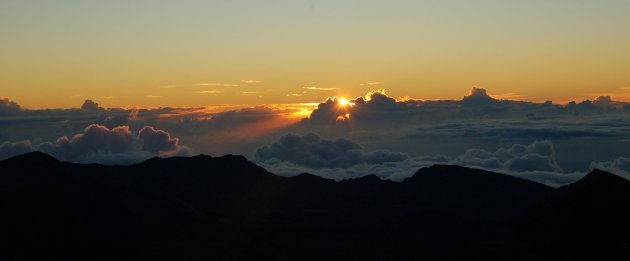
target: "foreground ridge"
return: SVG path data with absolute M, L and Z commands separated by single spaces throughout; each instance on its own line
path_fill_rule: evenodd
M 370 176 L 337 182 L 305 173 L 291 178 L 276 176 L 241 156 L 229 155 L 218 157 L 204 156 L 169 158 L 155 158 L 130 166 L 108 166 L 60 162 L 46 154 L 35 151 L 0 162 L 0 206 L 3 210 L 0 220 L 0 259 L 47 259 L 82 260 L 199 258 L 232 259 L 256 258 L 295 259 L 352 258 L 375 259 L 448 259 L 479 258 L 529 260 L 533 259 L 580 258 L 616 259 L 628 257 L 624 250 L 630 236 L 630 181 L 602 170 L 594 170 L 576 183 L 557 188 L 502 174 L 458 166 L 438 165 L 418 170 L 415 175 L 401 182 L 393 182 Z

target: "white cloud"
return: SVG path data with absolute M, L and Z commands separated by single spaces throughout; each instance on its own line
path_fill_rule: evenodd
M 198 83 L 194 84 L 197 86 L 212 87 L 237 87 L 240 85 L 228 83 L 210 82 L 205 82 L 203 83 Z
M 327 91 L 336 90 L 339 88 L 326 88 L 313 86 L 310 86 L 306 87 L 302 87 L 302 88 L 310 90 L 321 91 Z
M 256 80 L 240 80 L 240 82 L 248 84 L 253 84 L 262 83 L 262 81 Z
M 194 93 L 201 94 L 220 94 L 224 92 L 224 90 L 203 90 L 201 91 L 197 91 Z

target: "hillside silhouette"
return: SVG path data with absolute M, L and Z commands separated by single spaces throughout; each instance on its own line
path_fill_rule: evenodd
M 630 229 L 630 180 L 596 169 L 576 183 L 557 188 L 502 174 L 457 166 L 438 165 L 418 170 L 412 177 L 398 183 L 371 176 L 337 182 L 308 174 L 287 178 L 274 175 L 241 156 L 154 158 L 132 166 L 110 166 L 61 162 L 44 153 L 34 152 L 0 161 L 0 260 L 61 260 L 264 259 L 297 260 L 346 259 L 395 260 L 442 259 L 563 260 L 582 259 L 617 260 L 629 257 Z

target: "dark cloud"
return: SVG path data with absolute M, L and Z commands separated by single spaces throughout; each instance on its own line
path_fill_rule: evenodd
M 142 149 L 155 154 L 159 154 L 160 152 L 169 151 L 175 150 L 179 145 L 179 139 L 175 138 L 171 138 L 170 134 L 162 130 L 157 130 L 150 126 L 147 126 L 140 130 L 138 137 L 143 141 Z
M 470 149 L 453 161 L 456 165 L 471 166 L 492 169 L 513 171 L 517 172 L 534 171 L 563 172 L 556 161 L 555 156 L 555 150 L 551 141 L 538 141 L 528 145 L 524 145 L 516 144 L 509 148 L 501 148 L 493 152 L 477 149 Z
M 251 108 L 235 109 L 240 107 L 205 108 L 108 109 L 20 110 L 18 114 L 12 105 L 12 114 L 0 117 L 0 142 L 9 141 L 30 140 L 34 145 L 49 141 L 56 146 L 58 137 L 66 136 L 67 142 L 93 124 L 101 125 L 111 131 L 119 126 L 128 126 L 128 131 L 132 133 L 133 145 L 120 154 L 109 148 L 100 148 L 100 152 L 88 151 L 90 155 L 128 155 L 131 151 L 146 155 L 158 152 L 173 145 L 176 138 L 179 144 L 192 144 L 197 152 L 215 155 L 227 153 L 253 155 L 263 144 L 270 144 L 289 133 L 304 135 L 310 132 L 333 139 L 342 137 L 360 144 L 364 152 L 382 150 L 405 152 L 407 159 L 400 162 L 411 161 L 418 155 L 448 155 L 452 161 L 471 148 L 479 148 L 492 153 L 499 147 L 508 148 L 514 144 L 528 144 L 542 140 L 553 140 L 558 164 L 566 171 L 587 171 L 591 161 L 606 161 L 626 154 L 623 146 L 613 146 L 629 138 L 630 128 L 627 105 L 604 96 L 591 101 L 577 102 L 564 106 L 550 102 L 540 103 L 494 99 L 491 92 L 477 88 L 460 100 L 431 100 L 397 99 L 389 96 L 382 90 L 373 91 L 362 97 L 351 99 L 349 106 L 341 106 L 339 99 L 331 98 L 320 104 L 310 117 L 302 121 L 295 117 L 300 108 L 270 105 Z M 527 155 L 509 162 L 494 158 L 478 159 L 482 166 L 494 166 L 505 169 L 524 170 L 530 164 L 538 164 L 532 169 L 551 169 L 547 155 Z M 159 143 L 145 146 L 139 134 L 145 126 L 152 126 L 156 131 L 152 132 Z M 358 163 L 353 168 L 368 170 L 379 164 Z M 80 153 L 75 157 L 84 163 L 88 158 Z M 351 151 L 343 155 L 356 162 Z M 157 130 L 162 130 L 171 136 L 158 135 Z M 380 165 L 384 174 L 384 166 L 393 162 L 387 162 Z M 361 160 L 370 161 L 364 154 Z M 7 99 L 3 104 L 11 104 Z
M 127 126 L 122 126 L 111 129 L 111 130 L 104 126 L 94 124 L 89 126 L 81 133 L 74 135 L 71 139 L 65 136 L 61 137 L 53 144 L 43 146 L 42 149 L 49 150 L 54 154 L 59 155 L 66 159 L 73 159 L 85 155 L 101 153 L 121 153 L 130 149 L 133 145 L 133 135 Z
M 131 117 L 131 112 L 130 114 L 124 113 L 126 114 L 118 115 L 114 114 L 110 115 L 103 115 L 97 120 L 100 124 L 105 126 L 109 128 L 113 128 L 117 126 L 120 126 L 129 125 Z
M 1 144 L 0 145 L 0 160 L 2 160 L 18 155 L 30 152 L 34 150 L 34 149 L 30 141 L 19 141 L 17 142 L 5 142 Z
M 268 146 L 265 146 L 257 150 L 255 154 L 255 160 L 260 161 L 266 161 L 275 159 L 313 168 L 346 168 L 360 164 L 381 164 L 389 162 L 398 162 L 406 159 L 407 155 L 400 153 L 378 150 L 380 151 L 367 152 L 358 144 L 350 140 L 344 139 L 328 140 L 322 139 L 316 134 L 311 133 L 306 135 L 301 136 L 290 134 L 282 137 L 276 142 Z
M 99 106 L 99 104 L 89 99 L 86 99 L 81 107 L 82 110 L 87 110 L 91 111 L 98 110 L 102 110 L 103 108 Z
M 343 106 L 338 98 L 328 98 L 324 103 L 320 103 L 317 108 L 306 122 L 309 123 L 343 125 L 350 121 L 353 125 L 407 124 L 414 122 L 476 119 L 536 118 L 554 116 L 569 117 L 579 115 L 613 114 L 625 112 L 626 103 L 614 101 L 609 97 L 605 96 L 600 97 L 593 102 L 588 100 L 579 103 L 573 102 L 565 106 L 554 104 L 550 102 L 541 103 L 495 99 L 488 94 L 487 90 L 480 88 L 474 88 L 461 100 L 450 100 L 438 101 L 406 99 L 408 100 L 399 100 L 387 96 L 384 90 L 371 91 L 364 97 L 359 97 L 350 101 L 353 106 Z M 339 116 L 349 115 L 348 119 L 340 123 Z
M 81 133 L 74 135 L 71 139 L 65 136 L 61 137 L 54 142 L 47 142 L 40 145 L 39 149 L 52 155 L 62 160 L 86 163 L 95 162 L 109 164 L 125 164 L 134 163 L 155 156 L 189 155 L 191 151 L 189 148 L 179 145 L 178 139 L 170 137 L 169 133 L 147 126 L 137 135 L 131 132 L 128 126 L 121 126 L 110 129 L 101 125 L 94 124 L 89 126 Z
M 555 153 L 553 144 L 549 141 L 540 141 L 527 145 L 521 145 L 517 144 L 507 148 L 501 148 L 495 151 L 489 151 L 478 149 L 471 149 L 459 156 L 453 158 L 441 155 L 412 157 L 402 153 L 384 151 L 368 153 L 364 152 L 361 146 L 356 143 L 346 139 L 336 140 L 323 140 L 314 134 L 308 134 L 303 136 L 291 135 L 284 136 L 274 144 L 260 148 L 255 155 L 255 160 L 264 167 L 273 173 L 285 176 L 292 176 L 305 172 L 337 180 L 355 178 L 367 175 L 375 175 L 381 178 L 400 181 L 411 176 L 420 168 L 438 164 L 453 164 L 495 171 L 548 184 L 554 186 L 559 186 L 573 182 L 582 177 L 585 173 L 565 173 L 555 160 Z
M 428 136 L 437 137 L 473 137 L 478 139 L 525 140 L 529 139 L 534 140 L 549 139 L 553 140 L 579 138 L 582 137 L 592 137 L 596 138 L 622 136 L 626 134 L 630 129 L 630 123 L 627 119 L 616 117 L 599 117 L 591 116 L 586 118 L 562 117 L 556 117 L 542 120 L 530 119 L 526 119 L 514 120 L 510 119 L 492 120 L 461 120 L 420 127 L 408 135 L 409 138 L 423 138 Z
M 22 110 L 21 106 L 7 98 L 3 98 L 5 99 L 0 99 L 0 115 L 10 115 L 18 113 Z
M 465 96 L 464 97 L 461 102 L 463 105 L 470 106 L 479 106 L 488 105 L 493 103 L 497 101 L 496 100 L 488 95 L 486 89 L 474 87 L 470 91 L 469 95 Z

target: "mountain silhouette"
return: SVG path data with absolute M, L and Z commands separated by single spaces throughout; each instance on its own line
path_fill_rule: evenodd
M 131 166 L 110 166 L 61 162 L 44 153 L 35 152 L 0 161 L 0 260 L 57 260 L 268 259 L 354 259 L 387 260 L 446 259 L 557 260 L 582 259 L 615 260 L 628 258 L 627 246 L 630 241 L 630 181 L 606 172 L 595 170 L 576 183 L 557 188 L 502 174 L 457 166 L 438 165 L 418 170 L 415 175 L 401 182 L 393 182 L 370 176 L 337 182 L 305 173 L 289 178 L 277 176 L 241 156 L 154 158 Z

